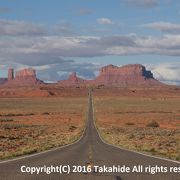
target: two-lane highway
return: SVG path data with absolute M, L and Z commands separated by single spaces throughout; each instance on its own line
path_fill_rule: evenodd
M 21 173 L 21 166 L 33 167 L 50 166 L 68 165 L 72 166 L 75 165 L 86 166 L 89 164 L 93 165 L 108 166 L 118 165 L 122 166 L 125 165 L 131 168 L 136 165 L 149 166 L 179 167 L 179 163 L 159 159 L 120 149 L 106 144 L 100 138 L 94 124 L 93 117 L 93 108 L 91 91 L 89 91 L 89 100 L 88 105 L 87 124 L 86 129 L 81 139 L 77 142 L 71 145 L 61 148 L 56 149 L 51 151 L 12 161 L 0 163 L 0 180 L 54 180 L 58 179 L 67 180 L 102 180 L 155 180 L 180 180 L 180 173 L 158 173 L 153 175 L 149 173 L 70 173 L 69 175 L 65 174 L 53 173 L 49 175 L 42 173 L 38 175 L 35 174 L 31 175 L 27 173 Z

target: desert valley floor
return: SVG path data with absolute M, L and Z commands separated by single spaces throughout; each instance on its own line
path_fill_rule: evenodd
M 1 100 L 0 103 L 0 124 L 1 128 L 0 133 L 0 145 L 1 149 L 0 154 L 0 159 L 6 159 L 16 157 L 21 155 L 35 153 L 70 143 L 78 139 L 81 135 L 85 126 L 87 109 L 87 104 L 88 88 L 64 88 L 56 86 L 48 85 L 47 86 L 19 87 L 20 91 L 17 91 L 17 88 L 0 89 Z M 180 110 L 179 106 L 180 102 L 180 88 L 173 87 L 159 88 L 93 88 L 93 100 L 95 121 L 101 134 L 105 141 L 129 149 L 168 158 L 179 161 L 180 157 Z

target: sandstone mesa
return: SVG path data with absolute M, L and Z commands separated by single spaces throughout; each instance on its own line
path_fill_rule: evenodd
M 86 80 L 81 78 L 77 76 L 76 72 L 74 72 L 65 80 L 61 80 L 57 82 L 57 85 L 64 86 L 80 86 L 96 86 L 100 87 L 104 86 L 125 87 L 143 87 L 162 86 L 163 84 L 154 78 L 152 72 L 147 70 L 146 70 L 145 66 L 144 66 L 140 64 L 131 64 L 119 67 L 111 64 L 100 69 L 99 74 L 95 79 L 91 80 Z M 3 85 L 13 86 L 24 85 L 34 85 L 47 84 L 37 78 L 36 74 L 36 70 L 32 69 L 33 68 L 24 69 L 17 71 L 14 76 L 14 69 L 10 68 L 8 71 L 8 78 L 0 78 L 0 84 Z
M 63 80 L 58 82 L 60 85 L 65 86 L 75 86 L 73 85 L 79 86 L 77 85 L 84 86 L 92 85 L 97 86 L 104 86 L 131 87 L 138 86 L 136 87 L 143 86 L 147 87 L 154 86 L 159 86 L 163 85 L 163 84 L 154 78 L 152 72 L 146 70 L 145 66 L 144 66 L 140 64 L 132 64 L 126 65 L 121 67 L 115 66 L 111 64 L 111 65 L 106 66 L 101 68 L 98 76 L 93 80 L 85 80 L 81 78 L 77 77 L 76 73 L 71 74 L 67 80 Z

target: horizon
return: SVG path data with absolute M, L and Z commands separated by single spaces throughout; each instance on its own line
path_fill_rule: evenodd
M 92 79 L 97 76 L 98 69 L 103 66 L 109 64 L 120 66 L 127 64 L 143 64 L 147 69 L 152 71 L 154 77 L 164 83 L 180 85 L 180 64 L 179 60 L 180 52 L 180 24 L 179 20 L 180 14 L 180 2 L 176 0 L 133 0 L 115 0 L 110 2 L 107 0 L 89 0 L 85 1 L 81 0 L 74 1 L 70 0 L 68 2 L 55 0 L 53 2 L 49 0 L 44 0 L 25 2 L 23 0 L 15 1 L 8 0 L 4 1 L 0 0 L 0 51 L 1 55 L 0 60 L 0 77 L 6 76 L 9 65 L 15 69 L 32 68 L 37 70 L 37 77 L 44 81 L 48 81 L 66 79 L 71 72 L 77 72 L 78 76 L 87 79 Z
M 10 67 L 7 69 L 6 76 L 2 77 L 0 77 L 1 78 L 9 79 L 8 78 L 8 72 L 11 68 L 13 71 L 13 77 L 15 78 L 18 72 L 25 70 L 35 70 L 35 72 L 37 79 L 45 83 L 54 84 L 52 83 L 57 83 L 61 81 L 66 80 L 73 74 L 74 74 L 74 72 L 77 77 L 82 79 L 85 80 L 89 81 L 90 80 L 95 80 L 101 73 L 101 69 L 105 67 L 111 66 L 111 65 L 116 67 L 119 68 L 126 66 L 133 65 L 139 65 L 145 67 L 146 71 L 150 71 L 153 75 L 153 78 L 157 80 L 162 83 L 167 84 L 165 85 L 175 85 L 179 86 L 179 85 L 175 83 L 173 84 L 173 82 L 162 81 L 158 79 L 156 79 L 152 71 L 145 66 L 146 65 L 135 63 L 137 64 L 127 64 L 119 66 L 118 65 L 110 64 L 105 65 L 100 67 L 99 68 L 97 72 L 94 77 L 94 78 L 89 79 L 85 78 L 78 74 L 79 73 L 75 71 L 69 72 L 69 74 L 65 77 L 64 77 L 61 79 L 49 81 L 45 81 L 39 78 L 38 77 L 38 72 L 35 68 L 29 67 L 22 68 L 18 69 L 15 69 Z

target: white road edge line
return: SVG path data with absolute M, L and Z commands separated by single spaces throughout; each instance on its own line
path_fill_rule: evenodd
M 94 103 L 92 102 L 93 110 L 93 119 L 94 125 L 98 134 L 99 137 L 103 143 L 109 146 L 111 146 L 119 149 L 122 150 L 138 154 L 143 156 L 150 157 L 152 158 L 166 161 L 178 164 L 180 164 L 180 162 L 173 160 L 168 159 L 155 156 L 146 154 L 141 152 L 135 151 L 120 147 L 121 146 L 114 145 L 106 142 L 101 136 L 99 132 L 95 123 L 94 116 L 94 105 L 93 107 Z M 91 100 L 93 101 L 93 99 Z
M 88 112 L 86 114 L 86 122 L 85 127 L 82 134 L 79 139 L 72 143 L 62 146 L 54 148 L 52 148 L 52 149 L 37 153 L 29 155 L 27 155 L 16 158 L 2 161 L 0 161 L 0 164 L 2 164 L 15 161 L 23 159 L 24 159 L 28 158 L 27 159 L 32 157 L 44 154 L 58 150 L 68 147 L 77 143 L 83 138 L 87 128 L 87 123 L 88 119 L 87 114 L 88 116 Z M 89 98 L 88 100 L 88 106 L 89 104 Z M 87 110 L 88 111 L 88 107 Z

